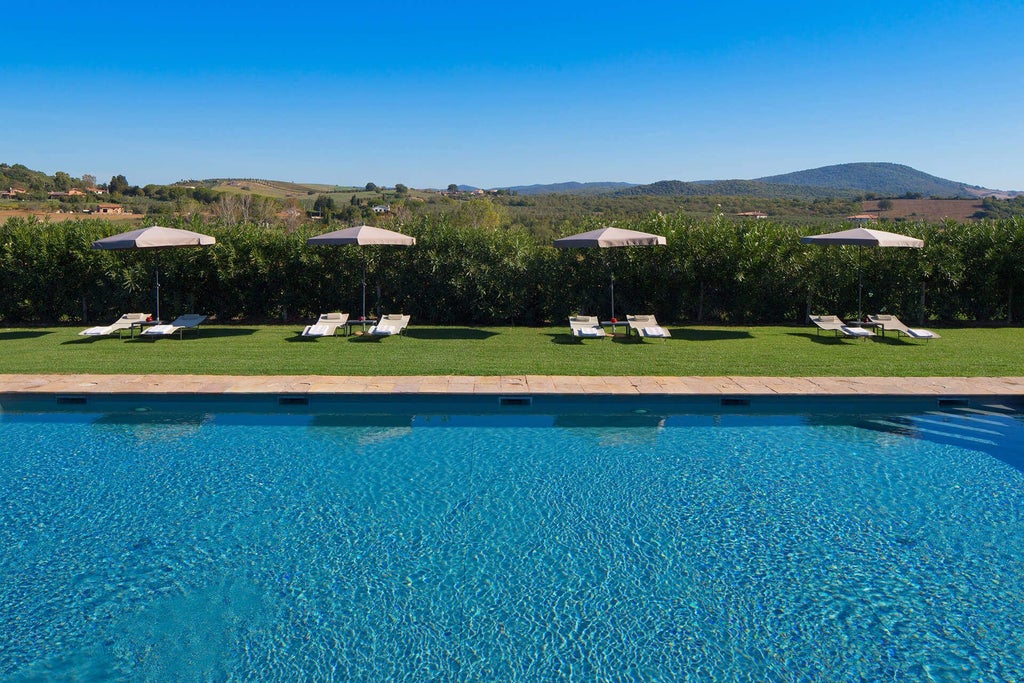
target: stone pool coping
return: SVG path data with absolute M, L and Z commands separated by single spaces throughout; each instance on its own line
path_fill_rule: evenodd
M 733 376 L 705 377 L 655 376 L 563 376 L 529 375 L 495 376 L 297 376 L 156 375 L 58 374 L 0 374 L 0 394 L 183 394 L 206 395 L 257 394 L 530 394 L 613 395 L 870 396 L 1024 396 L 1024 377 L 755 377 Z

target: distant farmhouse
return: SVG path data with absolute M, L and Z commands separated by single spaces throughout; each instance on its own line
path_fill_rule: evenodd
M 72 188 L 66 192 L 62 191 L 54 191 L 48 192 L 48 197 L 52 199 L 55 198 L 82 196 L 86 196 L 86 192 L 77 188 Z
M 856 223 L 861 224 L 869 223 L 869 222 L 878 220 L 878 215 L 863 213 L 865 214 L 859 214 L 846 217 L 846 220 Z
M 98 204 L 96 212 L 102 214 L 124 214 L 124 206 L 117 204 Z
M 757 211 L 746 211 L 735 214 L 736 216 L 745 218 L 749 218 L 762 219 L 768 218 L 768 214 L 763 212 Z
M 100 195 L 105 194 L 105 190 L 93 187 L 84 189 L 72 188 L 67 191 L 52 191 L 48 192 L 48 197 L 51 199 L 57 199 L 75 197 L 83 197 L 89 194 Z
M 377 205 L 372 207 L 372 211 L 377 214 L 383 214 L 390 213 L 390 205 Z
M 4 191 L 0 191 L 0 199 L 20 199 L 22 195 L 26 194 L 26 190 L 12 187 Z

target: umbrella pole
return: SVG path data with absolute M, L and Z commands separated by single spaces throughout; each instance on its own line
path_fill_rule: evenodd
M 611 306 L 611 320 L 615 320 L 615 314 L 614 283 L 614 273 L 612 273 L 610 280 Z
M 862 320 L 862 262 L 861 264 L 863 250 L 863 246 L 858 246 L 858 308 L 857 323 L 860 324 Z
M 362 309 L 361 320 L 365 320 L 365 302 L 366 280 L 366 258 L 364 257 L 363 271 L 362 276 Z
M 160 261 L 159 252 L 158 249 L 156 254 L 155 283 L 156 309 L 155 320 L 160 320 L 160 284 L 159 277 Z
M 609 265 L 610 277 L 610 289 L 611 311 L 610 321 L 615 319 L 614 280 L 615 256 L 614 251 L 607 252 L 608 256 L 606 263 Z

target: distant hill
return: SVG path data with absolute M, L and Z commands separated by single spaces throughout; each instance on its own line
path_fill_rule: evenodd
M 665 180 L 643 185 L 619 182 L 581 183 L 574 182 L 542 185 L 528 185 L 509 188 L 520 194 L 609 194 L 619 196 L 746 196 L 767 198 L 812 200 L 829 198 L 850 199 L 869 193 L 884 197 L 912 196 L 954 198 L 974 198 L 987 197 L 1008 198 L 1016 196 L 1022 192 L 993 190 L 936 177 L 901 164 L 874 162 L 841 164 L 749 180 L 740 179 L 691 181 Z
M 878 198 L 935 198 L 1010 199 L 1024 195 L 1024 191 L 1001 191 L 936 177 L 901 164 L 877 162 L 834 165 L 749 180 L 740 179 L 691 181 L 665 180 L 643 185 L 626 182 L 571 182 L 523 185 L 506 188 L 520 195 L 564 194 L 575 195 L 685 197 L 742 197 L 807 200 L 826 199 L 854 199 L 871 192 Z M 336 195 L 344 199 L 353 194 L 363 194 L 366 188 L 317 183 L 299 183 L 253 178 L 216 178 L 203 180 L 183 180 L 174 185 L 205 188 L 224 193 L 261 195 L 282 199 L 300 199 L 322 194 Z M 54 177 L 18 164 L 0 163 L 0 189 L 15 187 L 44 192 L 56 186 Z M 413 190 L 411 196 L 423 198 L 436 192 L 431 190 Z M 476 186 L 466 184 L 457 186 L 463 192 L 476 191 Z
M 254 194 L 284 199 L 304 197 L 313 194 L 334 191 L 335 186 L 314 184 L 304 184 L 262 179 L 217 178 L 198 181 L 183 181 L 177 184 L 188 185 L 201 185 L 217 191 L 238 194 Z
M 5 163 L 0 163 L 0 189 L 6 190 L 10 187 L 16 187 L 22 189 L 53 189 L 54 182 L 52 177 L 42 172 L 30 169 L 21 164 L 9 165 Z
M 615 196 L 686 196 L 690 197 L 709 196 L 745 196 L 778 199 L 822 199 L 829 198 L 852 199 L 861 192 L 847 189 L 840 190 L 821 187 L 767 183 L 754 180 L 730 180 L 687 182 L 675 180 L 668 180 L 645 185 L 639 185 L 615 192 Z
M 857 190 L 892 197 L 914 194 L 930 197 L 969 197 L 978 196 L 979 187 L 936 177 L 901 164 L 872 162 L 868 163 L 851 163 L 828 166 L 785 174 L 758 178 L 756 181 L 773 184 L 817 187 L 837 190 Z
M 507 189 L 522 195 L 549 194 L 607 194 L 623 188 L 631 187 L 636 184 L 625 182 L 589 182 L 585 183 L 575 182 L 563 182 L 563 183 L 514 186 Z

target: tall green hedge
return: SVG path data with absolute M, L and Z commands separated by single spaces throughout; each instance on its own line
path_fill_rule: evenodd
M 153 310 L 153 271 L 159 259 L 162 313 L 166 316 L 195 310 L 223 319 L 304 320 L 330 309 L 359 314 L 362 271 L 367 268 L 367 313 L 402 310 L 424 324 L 532 324 L 561 320 L 575 312 L 609 315 L 609 279 L 614 272 L 617 313 L 653 312 L 664 322 L 782 323 L 803 321 L 808 313 L 856 313 L 858 260 L 863 271 L 864 312 L 892 312 L 911 320 L 1015 322 L 1024 316 L 1024 221 L 1018 218 L 962 224 L 900 224 L 898 231 L 925 239 L 925 249 L 865 249 L 803 245 L 799 237 L 828 230 L 757 221 L 741 222 L 722 217 L 698 220 L 681 215 L 654 215 L 619 227 L 665 234 L 669 245 L 655 248 L 557 250 L 521 230 L 487 230 L 453 226 L 442 217 L 423 217 L 401 229 L 417 238 L 415 247 L 308 247 L 305 240 L 323 228 L 304 227 L 292 232 L 249 225 L 227 226 L 195 218 L 178 226 L 214 234 L 218 244 L 209 248 L 111 252 L 90 249 L 91 241 L 125 229 L 102 221 L 48 223 L 33 219 L 9 219 L 0 229 L 0 322 L 52 324 L 103 321 L 126 311 Z M 584 219 L 572 231 L 599 228 L 596 219 Z

